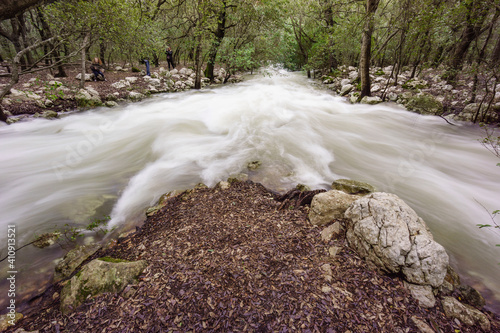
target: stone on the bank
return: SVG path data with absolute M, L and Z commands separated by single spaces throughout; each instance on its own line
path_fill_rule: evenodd
M 491 325 L 487 317 L 482 313 L 476 309 L 471 306 L 460 303 L 459 301 L 452 297 L 447 296 L 442 299 L 441 303 L 443 307 L 445 313 L 447 317 L 456 318 L 462 322 L 469 326 L 475 325 L 478 322 L 482 329 L 486 331 L 490 331 Z
M 132 84 L 136 83 L 138 79 L 138 77 L 126 77 L 125 80 Z
M 314 196 L 312 200 L 308 217 L 311 223 L 319 226 L 326 225 L 335 219 L 343 219 L 344 213 L 353 202 L 360 197 L 347 194 L 341 191 L 333 190 L 326 192 L 320 193 Z
M 220 181 L 217 185 L 217 187 L 221 189 L 221 190 L 225 190 L 230 188 L 230 183 L 226 181 Z
M 143 94 L 135 91 L 130 91 L 128 95 L 128 98 L 133 101 L 140 101 L 147 97 Z
M 395 102 L 397 101 L 398 97 L 399 96 L 395 93 L 393 92 L 391 92 L 387 94 L 387 98 L 388 97 L 390 101 Z
M 340 223 L 338 222 L 336 222 L 327 227 L 321 232 L 321 236 L 322 240 L 327 242 L 331 240 L 334 235 L 338 235 L 340 233 L 341 229 Z
M 342 79 L 340 82 L 340 86 L 342 87 L 351 83 L 351 80 L 349 79 Z
M 434 296 L 432 287 L 428 285 L 418 285 L 405 282 L 404 285 L 410 292 L 413 297 L 414 298 L 419 301 L 419 306 L 426 308 L 431 308 L 435 306 L 436 300 Z
M 66 314 L 74 310 L 88 298 L 107 292 L 113 293 L 117 293 L 124 289 L 126 285 L 136 282 L 138 277 L 147 266 L 146 260 L 131 262 L 102 258 L 93 260 L 89 263 L 65 285 L 61 292 L 61 312 Z
M 380 91 L 382 89 L 380 84 L 375 84 L 371 87 L 371 91 L 372 93 Z
M 418 94 L 407 99 L 406 103 L 404 103 L 405 107 L 409 110 L 420 114 L 439 115 L 443 114 L 443 106 L 441 102 L 437 98 L 432 95 L 428 94 Z
M 462 285 L 458 287 L 458 289 L 465 301 L 470 305 L 478 309 L 482 309 L 485 305 L 485 300 L 479 292 L 475 289 L 470 286 L 466 285 Z
M 371 185 L 367 183 L 354 180 L 344 179 L 338 179 L 333 182 L 331 186 L 332 189 L 341 191 L 345 192 L 349 194 L 359 194 L 363 195 L 375 192 L 375 188 Z
M 462 111 L 457 115 L 453 115 L 451 119 L 455 120 L 471 122 L 473 121 L 480 106 L 480 104 L 478 103 L 472 103 L 467 105 L 466 105 Z M 500 119 L 500 115 L 496 112 L 492 112 L 490 111 L 489 110 L 488 115 L 490 117 L 489 121 L 497 121 Z M 481 119 L 481 117 L 488 107 L 488 106 L 489 105 L 483 104 L 479 113 L 478 119 Z
M 70 276 L 78 266 L 100 249 L 101 246 L 97 244 L 91 244 L 77 247 L 68 252 L 60 262 L 55 266 L 54 282 L 57 282 Z
M 430 328 L 428 324 L 422 320 L 414 316 L 412 316 L 411 319 L 415 325 L 419 330 L 422 333 L 435 333 L 435 331 L 431 328 Z
M 85 81 L 92 81 L 93 75 L 94 74 L 87 74 L 86 72 L 85 77 Z M 81 73 L 80 73 L 74 78 L 77 80 L 81 80 Z
M 57 118 L 58 117 L 58 113 L 54 111 L 50 110 L 46 110 L 48 111 L 44 111 L 41 115 L 42 118 L 49 119 Z
M 21 313 L 16 312 L 12 315 L 6 314 L 0 316 L 0 332 L 2 332 L 13 326 L 10 322 L 14 323 L 14 325 L 20 320 L 24 317 Z
M 85 89 L 80 89 L 75 96 L 75 98 L 79 106 L 98 106 L 102 104 L 102 102 L 100 98 L 98 93 L 93 89 L 89 87 Z
M 113 87 L 117 89 L 121 89 L 125 88 L 130 87 L 130 82 L 126 80 L 121 80 L 117 82 L 116 82 L 110 85 Z
M 449 259 L 445 249 L 434 240 L 424 221 L 402 200 L 394 194 L 376 192 L 361 198 L 354 202 L 344 214 L 348 220 L 346 237 L 350 246 L 357 251 L 360 256 L 374 263 L 383 270 L 393 273 L 402 273 L 407 281 L 415 284 L 428 285 L 438 287 L 442 284 L 447 271 Z
M 330 247 L 329 247 L 328 251 L 331 258 L 335 258 L 337 254 L 341 249 L 341 248 L 336 246 L 332 246 Z
M 174 89 L 178 89 L 181 90 L 185 88 L 185 85 L 183 81 L 176 81 L 174 87 L 176 88 Z
M 106 100 L 105 105 L 106 107 L 110 107 L 110 108 L 118 106 L 118 103 L 114 101 L 109 101 L 111 100 L 107 101 Z
M 9 95 L 8 95 L 10 99 L 16 102 L 21 102 L 34 100 L 34 101 L 42 99 L 43 98 L 39 95 L 31 91 L 24 91 L 13 89 L 11 89 Z
M 347 85 L 343 85 L 340 92 L 339 93 L 340 96 L 344 96 L 346 95 L 354 89 L 354 86 L 351 84 L 345 84 Z
M 359 75 L 358 71 L 356 69 L 355 71 L 351 71 L 349 74 L 349 78 L 351 82 L 352 82 L 358 79 Z
M 372 105 L 377 104 L 382 102 L 382 99 L 378 96 L 366 96 L 362 98 L 361 101 L 362 104 L 368 104 Z

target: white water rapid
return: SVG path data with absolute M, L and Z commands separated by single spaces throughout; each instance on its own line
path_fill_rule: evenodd
M 301 74 L 280 72 L 270 77 L 254 76 L 239 84 L 220 88 L 159 95 L 146 101 L 110 109 L 103 108 L 68 115 L 57 120 L 38 119 L 0 127 L 0 241 L 2 258 L 6 253 L 7 225 L 16 225 L 16 239 L 19 246 L 29 242 L 36 235 L 66 224 L 84 226 L 93 218 L 111 214 L 111 225 L 119 226 L 142 217 L 146 208 L 154 204 L 161 195 L 172 190 L 189 188 L 201 182 L 211 186 L 235 173 L 248 173 L 247 163 L 256 160 L 262 161 L 262 167 L 250 174 L 250 179 L 283 192 L 301 182 L 315 188 L 328 188 L 334 179 L 347 178 L 369 182 L 379 190 L 395 193 L 408 203 L 427 223 L 436 238 L 449 252 L 452 264 L 470 284 L 487 296 L 489 309 L 500 312 L 500 247 L 500 234 L 492 229 L 480 229 L 475 225 L 492 223 L 488 213 L 500 208 L 500 168 L 495 165 L 500 161 L 477 142 L 484 133 L 475 126 L 460 124 L 452 127 L 439 117 L 417 115 L 389 105 L 352 105 L 316 87 Z M 19 294 L 36 292 L 51 275 L 54 259 L 62 254 L 58 247 L 39 249 L 29 246 L 16 253 Z M 0 263 L 0 276 L 4 282 L 7 268 L 6 261 Z M 0 292 L 4 299 L 5 282 Z

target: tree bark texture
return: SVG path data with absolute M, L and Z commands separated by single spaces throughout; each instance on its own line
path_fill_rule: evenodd
M 371 55 L 371 39 L 374 27 L 374 16 L 378 6 L 380 0 L 367 0 L 366 5 L 366 16 L 362 36 L 362 40 L 360 60 L 360 65 L 361 93 L 359 99 L 360 100 L 365 96 L 370 96 L 371 94 L 370 78 L 369 74 Z
M 13 18 L 17 15 L 33 7 L 46 3 L 54 2 L 56 0 L 2 0 L 0 3 L 0 21 L 7 19 Z
M 223 6 L 219 14 L 217 28 L 214 34 L 216 36 L 212 42 L 208 57 L 207 66 L 205 72 L 205 76 L 210 79 L 210 82 L 213 82 L 214 78 L 214 69 L 217 53 L 222 41 L 225 36 L 226 24 L 226 18 L 227 8 L 226 1 L 222 1 Z

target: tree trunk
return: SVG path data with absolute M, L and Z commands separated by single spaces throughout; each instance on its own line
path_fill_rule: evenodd
M 498 65 L 500 62 L 500 36 L 499 34 L 495 47 L 491 56 L 491 60 L 494 66 Z
M 2 0 L 0 3 L 0 21 L 12 18 L 30 8 L 39 5 L 43 3 L 47 3 L 54 2 L 54 0 Z
M 104 40 L 100 40 L 99 49 L 99 56 L 101 61 L 104 67 L 105 65 L 106 67 L 106 62 L 105 55 L 106 47 L 103 41 Z
M 201 47 L 202 38 L 201 33 L 200 35 L 197 39 L 197 44 L 195 52 L 195 70 L 196 68 L 195 84 L 194 89 L 201 89 L 201 59 L 202 45 Z
M 466 18 L 466 23 L 458 43 L 454 47 L 449 63 L 449 69 L 446 75 L 446 78 L 451 81 L 455 80 L 456 76 L 461 69 L 471 43 L 482 33 L 481 29 L 488 12 L 487 5 L 478 0 L 471 0 L 466 6 L 467 11 Z
M 214 81 L 214 69 L 217 53 L 220 46 L 225 35 L 226 23 L 226 9 L 227 11 L 226 0 L 223 1 L 223 6 L 219 15 L 217 27 L 215 34 L 215 37 L 211 45 L 208 58 L 207 65 L 205 72 L 205 76 L 210 79 L 210 83 Z
M 82 89 L 84 88 L 85 84 L 85 80 L 86 68 L 85 64 L 86 58 L 86 52 L 88 40 L 89 39 L 90 33 L 86 33 L 84 37 L 82 45 L 81 58 L 81 78 L 79 87 Z
M 360 60 L 360 69 L 361 89 L 361 93 L 357 101 L 359 101 L 365 96 L 371 96 L 371 88 L 369 71 L 370 67 L 371 53 L 371 39 L 374 27 L 374 16 L 378 6 L 380 0 L 367 0 L 366 5 L 366 16 L 363 30 L 362 35 L 362 40 Z

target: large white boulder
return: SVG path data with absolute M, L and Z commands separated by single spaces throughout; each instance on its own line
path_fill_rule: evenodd
M 358 252 L 360 256 L 374 263 L 385 271 L 393 273 L 402 273 L 408 282 L 416 284 L 438 287 L 442 284 L 446 275 L 449 258 L 444 248 L 434 240 L 424 221 L 402 200 L 394 194 L 376 192 L 355 201 L 345 212 L 345 216 L 348 220 L 346 237 L 350 246 Z

